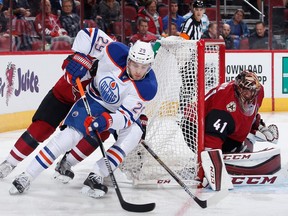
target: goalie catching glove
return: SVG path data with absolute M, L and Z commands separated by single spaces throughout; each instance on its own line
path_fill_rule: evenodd
M 279 133 L 278 128 L 276 125 L 272 124 L 267 127 L 263 120 L 261 118 L 260 114 L 257 114 L 256 117 L 254 124 L 252 125 L 251 132 L 255 137 L 257 141 L 266 141 L 271 142 L 275 144 L 277 144 L 279 136 Z
M 79 77 L 80 79 L 84 77 L 86 74 L 91 68 L 93 64 L 91 59 L 89 59 L 89 57 L 82 53 L 75 53 L 75 54 L 68 56 L 69 57 L 65 59 L 62 65 L 62 69 L 66 69 L 65 77 L 68 82 L 73 85 L 75 84 L 77 78 Z
M 86 129 L 86 133 L 91 136 L 96 136 L 96 131 L 98 131 L 100 133 L 109 129 L 111 126 L 113 122 L 112 118 L 110 114 L 106 112 L 104 112 L 99 116 L 95 117 L 91 116 L 88 116 L 85 120 L 84 125 Z

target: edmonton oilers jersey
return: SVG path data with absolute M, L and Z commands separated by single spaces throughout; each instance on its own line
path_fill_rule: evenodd
M 157 91 L 157 83 L 155 75 L 152 69 L 147 74 L 144 79 L 137 81 L 130 79 L 126 70 L 127 58 L 129 50 L 129 47 L 119 42 L 111 42 L 105 49 L 102 57 L 99 62 L 96 76 L 87 88 L 88 94 L 95 100 L 111 112 L 115 112 L 119 107 L 121 113 L 126 114 L 133 118 L 137 119 L 144 109 L 145 107 L 145 102 L 153 99 Z
M 77 35 L 73 43 L 72 49 L 73 51 L 82 53 L 86 55 L 88 55 L 93 58 L 100 59 L 102 54 L 102 50 L 104 49 L 106 45 L 113 41 L 106 33 L 101 30 L 97 28 L 85 28 L 81 30 L 80 30 Z

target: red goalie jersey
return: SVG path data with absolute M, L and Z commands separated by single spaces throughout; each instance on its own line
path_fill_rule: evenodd
M 234 81 L 222 84 L 212 89 L 206 94 L 205 101 L 205 140 L 204 142 L 205 148 L 220 149 L 224 152 L 230 152 L 241 146 L 242 142 L 244 141 L 251 129 L 253 122 L 262 102 L 264 95 L 263 87 L 259 82 L 257 76 L 253 73 L 244 71 L 239 74 Z

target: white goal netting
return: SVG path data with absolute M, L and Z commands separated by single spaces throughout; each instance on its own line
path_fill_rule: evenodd
M 201 41 L 200 42 L 177 39 L 162 39 L 161 44 L 152 67 L 154 69 L 158 83 L 158 91 L 156 97 L 148 105 L 145 112 L 148 117 L 148 122 L 146 140 L 150 147 L 168 167 L 178 175 L 181 180 L 188 180 L 192 182 L 198 174 L 199 166 L 198 154 L 203 148 L 203 140 L 200 139 L 203 134 L 203 129 L 200 130 L 204 118 L 203 114 L 204 106 L 204 95 L 208 90 L 217 85 L 220 81 L 220 48 L 224 43 L 212 43 Z M 134 184 L 166 183 L 170 183 L 172 179 L 165 169 L 153 158 L 140 143 L 125 159 L 120 168 L 126 175 L 128 179 L 133 180 Z

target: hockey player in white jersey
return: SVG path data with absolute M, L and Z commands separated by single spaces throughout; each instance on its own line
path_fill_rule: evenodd
M 151 64 L 154 59 L 154 53 L 150 44 L 144 42 L 138 41 L 130 48 L 123 44 L 118 42 L 113 42 L 106 46 L 102 56 L 99 61 L 97 73 L 95 77 L 87 87 L 86 97 L 90 105 L 93 117 L 87 117 L 85 106 L 81 99 L 77 101 L 69 112 L 63 123 L 62 131 L 51 139 L 49 143 L 39 152 L 27 168 L 25 172 L 16 177 L 10 190 L 10 194 L 22 193 L 28 189 L 31 181 L 35 179 L 39 174 L 50 166 L 59 156 L 72 148 L 88 133 L 92 136 L 95 131 L 101 132 L 110 129 L 117 130 L 119 135 L 115 144 L 108 149 L 107 154 L 113 170 L 117 168 L 124 158 L 140 141 L 142 134 L 142 130 L 137 123 L 138 118 L 143 112 L 145 108 L 145 102 L 153 99 L 157 91 L 157 82 L 154 72 L 151 68 Z M 88 195 L 94 197 L 102 196 L 107 192 L 107 188 L 103 183 L 103 177 L 109 176 L 104 160 L 100 159 L 95 165 L 92 172 L 85 181 L 83 190 Z M 72 82 L 76 78 L 70 76 Z
M 100 59 L 102 49 L 108 44 L 113 41 L 105 32 L 97 28 L 85 28 L 78 32 L 73 44 L 72 49 L 74 53 L 68 56 L 64 61 L 62 67 L 66 72 L 57 82 L 47 94 L 42 101 L 35 113 L 29 126 L 16 142 L 5 160 L 0 165 L 0 179 L 4 178 L 12 172 L 14 168 L 37 148 L 39 144 L 43 142 L 53 134 L 56 129 L 67 114 L 74 103 L 80 96 L 77 87 L 74 86 L 72 78 L 81 77 L 82 85 L 86 86 L 94 75 L 97 68 L 97 59 Z M 101 134 L 101 138 L 105 140 L 104 134 L 110 134 L 106 132 Z M 84 137 L 82 142 L 91 142 Z M 72 79 L 67 82 L 67 77 Z

